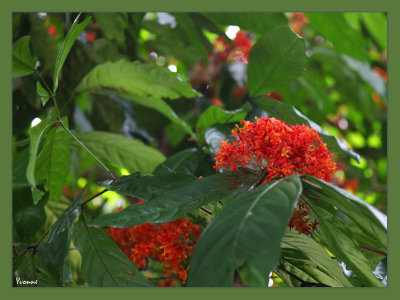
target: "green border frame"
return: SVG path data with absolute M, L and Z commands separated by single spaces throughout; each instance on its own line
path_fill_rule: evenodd
M 396 117 L 400 105 L 399 86 L 396 82 L 399 78 L 399 62 L 400 42 L 396 37 L 400 22 L 398 5 L 392 0 L 356 0 L 343 0 L 327 1 L 309 0 L 297 1 L 293 0 L 279 1 L 246 0 L 241 2 L 208 0 L 192 2 L 180 0 L 156 0 L 140 2 L 130 0 L 96 1 L 71 0 L 62 2 L 43 0 L 20 0 L 5 4 L 3 1 L 0 21 L 3 41 L 6 46 L 0 49 L 2 70 L 0 79 L 2 99 L 0 103 L 0 125 L 3 144 L 1 148 L 0 164 L 2 168 L 0 180 L 3 205 L 1 223 L 2 238 L 8 246 L 1 248 L 2 268 L 0 280 L 2 294 L 7 298 L 19 299 L 50 298 L 92 297 L 108 299 L 116 294 L 120 297 L 158 299 L 199 299 L 227 297 L 235 299 L 265 299 L 266 297 L 311 298 L 315 297 L 334 298 L 346 296 L 368 299 L 382 297 L 386 299 L 397 294 L 400 288 L 398 270 L 400 256 L 394 255 L 389 257 L 389 269 L 388 288 L 346 288 L 328 289 L 324 288 L 304 289 L 278 288 L 274 289 L 258 288 L 147 288 L 127 289 L 105 288 L 48 288 L 24 289 L 11 287 L 11 151 L 11 122 L 12 118 L 11 93 L 11 13 L 18 11 L 224 11 L 314 11 L 318 12 L 341 11 L 388 11 L 388 30 L 389 34 L 388 49 L 388 82 L 389 86 L 388 115 L 389 134 L 388 139 L 388 171 L 389 199 L 388 203 L 389 237 L 389 253 L 399 253 L 399 241 L 396 232 L 399 227 L 400 218 L 396 218 L 394 214 L 400 209 L 395 183 L 396 177 L 395 173 L 399 166 L 398 150 L 399 138 L 396 138 L 396 130 L 400 125 L 400 118 Z

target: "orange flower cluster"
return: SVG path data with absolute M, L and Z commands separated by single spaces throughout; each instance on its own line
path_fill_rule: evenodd
M 199 237 L 201 232 L 199 226 L 185 219 L 178 219 L 172 222 L 160 224 L 147 223 L 127 228 L 117 228 L 109 227 L 107 230 L 108 234 L 115 240 L 122 251 L 141 269 L 145 268 L 148 264 L 148 259 L 153 259 L 163 264 L 164 273 L 165 279 L 158 284 L 161 286 L 171 286 L 177 284 L 176 280 L 180 281 L 183 285 L 186 281 L 189 265 L 189 260 L 194 249 L 195 242 Z
M 256 118 L 255 122 L 245 121 L 241 121 L 242 127 L 236 125 L 236 129 L 232 131 L 232 135 L 236 140 L 229 142 L 223 141 L 218 153 L 216 153 L 216 163 L 214 167 L 217 171 L 221 168 L 229 168 L 231 172 L 239 167 L 250 168 L 261 170 L 265 170 L 267 175 L 261 184 L 265 183 L 275 178 L 279 178 L 292 175 L 293 173 L 304 174 L 309 174 L 324 180 L 330 182 L 335 172 L 336 165 L 332 158 L 332 154 L 328 150 L 317 132 L 309 127 L 304 125 L 288 125 L 284 122 L 274 118 L 262 117 L 264 118 Z M 311 223 L 310 219 L 306 217 L 309 211 L 305 203 L 295 209 L 290 225 L 292 229 L 293 226 L 301 233 L 309 233 L 311 229 L 316 229 L 317 222 Z

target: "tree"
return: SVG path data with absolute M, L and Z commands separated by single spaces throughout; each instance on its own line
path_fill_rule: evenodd
M 249 286 L 337 287 L 385 286 L 387 281 L 386 168 L 386 46 L 386 14 L 378 13 L 88 13 L 83 14 L 45 13 L 15 13 L 13 19 L 13 277 L 15 286 Z

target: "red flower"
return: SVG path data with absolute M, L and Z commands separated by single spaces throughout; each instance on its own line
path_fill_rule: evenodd
M 51 24 L 50 23 L 47 27 L 47 29 L 49 33 L 52 37 L 55 37 L 57 35 L 58 31 L 55 25 Z
M 336 165 L 332 158 L 332 154 L 328 150 L 317 132 L 309 127 L 304 125 L 288 125 L 284 122 L 273 118 L 262 117 L 264 118 L 256 118 L 255 122 L 245 121 L 241 121 L 242 127 L 236 125 L 236 129 L 232 131 L 232 137 L 236 139 L 230 142 L 224 140 L 215 159 L 216 163 L 214 167 L 217 171 L 221 168 L 229 168 L 230 171 L 236 170 L 241 167 L 267 171 L 266 179 L 261 183 L 265 183 L 275 178 L 279 178 L 292 175 L 294 173 L 312 175 L 329 182 L 331 181 L 335 171 Z M 317 223 L 312 224 L 310 219 L 306 217 L 309 211 L 308 206 L 304 203 L 295 208 L 289 227 L 291 228 L 295 227 L 299 232 L 308 234 L 311 228 L 315 228 Z

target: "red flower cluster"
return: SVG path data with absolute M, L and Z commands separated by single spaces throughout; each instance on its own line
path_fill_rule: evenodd
M 231 171 L 236 170 L 240 167 L 257 169 L 266 171 L 267 175 L 265 179 L 262 183 L 265 183 L 275 178 L 279 178 L 292 175 L 294 173 L 312 175 L 329 182 L 331 181 L 334 174 L 336 165 L 332 158 L 332 154 L 328 150 L 317 132 L 309 127 L 304 125 L 288 125 L 284 122 L 273 118 L 262 117 L 264 118 L 256 118 L 255 122 L 241 121 L 242 127 L 236 125 L 236 129 L 232 131 L 232 135 L 236 140 L 229 142 L 223 141 L 218 153 L 216 153 L 216 163 L 214 167 L 217 171 L 222 167 L 224 169 L 228 167 Z M 290 224 L 291 228 L 294 227 L 301 233 L 309 233 L 311 229 L 315 229 L 318 223 L 311 223 L 310 219 L 306 217 L 309 211 L 305 204 L 301 204 L 295 211 Z
M 194 249 L 195 242 L 199 237 L 201 232 L 199 226 L 185 219 L 178 219 L 170 223 L 158 224 L 147 223 L 127 228 L 117 228 L 109 227 L 107 231 L 111 237 L 115 240 L 122 251 L 141 269 L 145 268 L 148 264 L 148 259 L 153 259 L 163 264 L 165 280 L 159 283 L 160 286 L 170 286 L 177 284 L 176 279 L 183 284 L 186 282 L 187 272 L 189 268 L 189 260 Z
M 300 13 L 296 12 L 298 13 L 294 13 L 293 17 L 290 21 L 290 25 L 293 31 L 297 33 L 297 34 L 301 34 L 303 26 L 309 23 L 309 21 L 305 14 L 304 13 Z
M 228 44 L 224 38 L 220 37 L 217 38 L 213 45 L 215 53 L 221 58 L 224 63 L 229 59 L 235 61 L 240 61 L 247 64 L 248 63 L 248 59 L 252 45 L 251 39 L 249 38 L 247 33 L 243 31 L 238 31 L 233 41 L 235 44 Z

